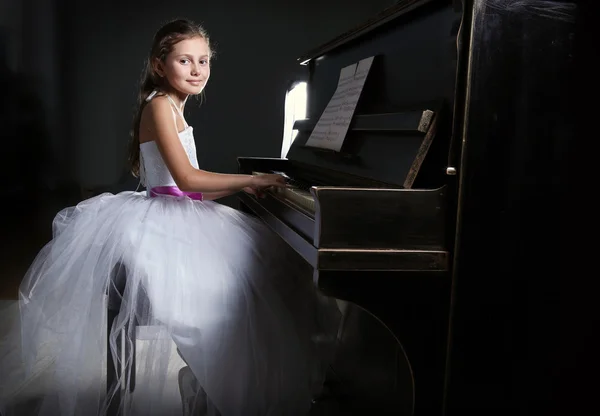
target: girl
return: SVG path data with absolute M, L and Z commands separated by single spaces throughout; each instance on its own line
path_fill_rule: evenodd
M 258 194 L 267 188 L 286 186 L 279 175 L 248 176 L 220 174 L 199 170 L 192 127 L 187 125 L 182 112 L 188 96 L 201 94 L 209 79 L 212 50 L 205 30 L 184 19 L 168 23 L 156 33 L 140 90 L 139 106 L 134 123 L 131 153 L 132 172 L 146 185 L 147 193 L 129 192 L 99 195 L 59 212 L 53 223 L 54 238 L 36 257 L 20 287 L 22 356 L 25 372 L 18 371 L 18 362 L 6 346 L 2 352 L 0 405 L 16 404 L 36 376 L 46 382 L 37 411 L 28 413 L 60 416 L 106 414 L 119 391 L 128 414 L 152 415 L 181 414 L 180 402 L 173 406 L 174 345 L 190 369 L 180 374 L 181 394 L 192 407 L 190 414 L 253 415 L 300 415 L 308 413 L 312 398 L 322 383 L 325 364 L 322 346 L 315 341 L 335 337 L 338 320 L 338 308 L 318 296 L 294 253 L 259 221 L 211 200 L 240 191 Z M 114 382 L 106 386 L 105 335 L 108 292 L 114 291 L 119 270 L 125 270 L 126 280 L 118 314 L 108 335 L 113 359 L 131 368 L 137 327 L 151 325 L 156 331 L 138 343 L 135 368 L 127 370 Z M 127 389 L 134 371 L 136 382 L 134 394 Z M 6 406 L 3 414 L 18 408 Z

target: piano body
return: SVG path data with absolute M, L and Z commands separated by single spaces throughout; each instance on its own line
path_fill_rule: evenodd
M 305 260 L 321 293 L 337 300 L 344 315 L 336 345 L 336 355 L 323 397 L 317 399 L 315 409 L 328 409 L 316 414 L 443 415 L 448 355 L 453 303 L 456 241 L 478 247 L 476 242 L 457 239 L 457 234 L 474 235 L 489 244 L 492 237 L 482 233 L 476 221 L 461 220 L 459 177 L 463 187 L 486 180 L 463 175 L 466 139 L 476 140 L 478 152 L 466 154 L 473 165 L 487 173 L 503 154 L 484 151 L 493 134 L 476 120 L 479 113 L 492 123 L 499 114 L 511 121 L 518 117 L 512 109 L 486 106 L 490 91 L 498 98 L 506 84 L 493 84 L 484 74 L 491 67 L 482 61 L 490 35 L 498 16 L 508 19 L 505 27 L 525 31 L 534 26 L 510 24 L 532 18 L 498 6 L 503 2 L 480 1 L 403 0 L 361 25 L 298 59 L 306 68 L 308 80 L 308 118 L 295 123 L 298 134 L 286 158 L 238 157 L 239 173 L 283 172 L 289 179 L 289 188 L 258 199 L 245 194 L 240 195 L 240 208 L 262 219 Z M 307 146 L 308 138 L 336 89 L 341 68 L 371 56 L 375 57 L 342 148 L 338 152 Z M 489 187 L 478 187 L 481 196 L 469 194 L 470 212 L 478 212 L 477 221 L 489 221 L 494 203 L 482 203 L 500 197 Z M 498 47 L 507 39 L 516 44 L 507 30 L 495 39 L 499 59 L 510 57 L 510 49 Z M 476 317 L 461 314 L 462 322 Z M 455 349 L 454 364 L 462 358 Z M 481 246 L 480 255 L 491 254 Z M 479 71 L 474 83 L 473 67 Z M 501 178 L 495 172 L 491 179 Z
M 401 415 L 437 413 L 441 406 L 449 300 L 453 205 L 452 189 L 446 171 L 451 133 L 457 71 L 457 35 L 462 14 L 449 1 L 402 1 L 356 29 L 339 37 L 299 59 L 308 72 L 308 102 L 307 119 L 296 122 L 297 136 L 285 158 L 238 157 L 239 172 L 248 174 L 279 172 L 289 177 L 289 188 L 258 199 L 246 194 L 240 195 L 240 208 L 261 218 L 306 261 L 313 271 L 314 282 L 322 293 L 338 300 L 344 315 L 331 374 L 326 384 L 329 395 L 317 400 L 316 407 L 328 408 L 322 414 L 337 414 L 330 408 L 338 407 L 339 414 L 390 414 Z M 336 88 L 341 68 L 370 56 L 374 59 L 342 148 L 334 151 L 307 146 L 306 142 Z

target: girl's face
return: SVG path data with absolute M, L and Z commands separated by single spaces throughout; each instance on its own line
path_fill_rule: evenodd
M 173 49 L 163 62 L 159 62 L 156 69 L 159 75 L 166 77 L 171 88 L 181 95 L 196 95 L 201 93 L 209 79 L 210 73 L 210 50 L 206 41 L 201 37 L 196 37 L 183 40 L 174 45 Z

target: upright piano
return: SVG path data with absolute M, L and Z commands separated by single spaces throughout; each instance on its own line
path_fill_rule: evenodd
M 507 84 L 496 85 L 487 76 L 490 58 L 508 59 L 507 39 L 513 42 L 509 29 L 525 34 L 524 20 L 544 17 L 538 6 L 528 9 L 525 1 L 515 9 L 501 2 L 478 1 L 402 0 L 354 29 L 313 50 L 298 60 L 307 70 L 308 90 L 307 119 L 295 122 L 296 136 L 286 158 L 238 157 L 239 173 L 252 174 L 279 172 L 288 178 L 288 187 L 259 198 L 245 194 L 240 195 L 240 208 L 262 219 L 312 267 L 314 283 L 324 295 L 337 299 L 344 316 L 336 344 L 336 354 L 323 396 L 315 399 L 315 414 L 342 415 L 442 415 L 448 379 L 447 365 L 452 318 L 455 260 L 458 241 L 464 246 L 466 234 L 478 235 L 482 242 L 490 240 L 477 225 L 496 217 L 493 188 L 481 187 L 480 195 L 469 194 L 469 203 L 478 214 L 461 220 L 460 203 L 474 176 L 464 177 L 465 156 L 487 174 L 493 168 L 483 163 L 505 154 L 486 152 L 491 132 L 479 135 L 478 113 L 492 124 L 501 116 L 510 121 L 518 116 L 509 108 L 487 107 L 487 101 L 499 96 Z M 342 68 L 373 55 L 374 59 L 341 150 L 330 150 L 311 146 L 309 138 L 335 91 Z M 478 153 L 464 154 L 468 137 L 478 143 Z M 505 32 L 493 32 L 499 21 L 503 21 Z M 485 48 L 490 41 L 496 42 L 493 51 Z M 538 36 L 535 42 L 548 40 Z M 469 247 L 478 246 L 474 239 Z
M 261 218 L 312 267 L 314 282 L 323 294 L 338 299 L 344 315 L 326 395 L 315 403 L 328 409 L 325 414 L 335 414 L 331 407 L 336 407 L 339 414 L 384 415 L 434 414 L 440 409 L 442 396 L 452 254 L 454 186 L 447 173 L 456 94 L 457 62 L 457 36 L 461 19 L 461 9 L 446 1 L 411 0 L 399 2 L 362 25 L 301 57 L 298 64 L 306 66 L 308 99 L 307 119 L 297 121 L 293 127 L 298 132 L 286 158 L 239 157 L 239 172 L 249 174 L 280 172 L 288 178 L 288 189 L 258 198 L 246 194 L 240 195 L 241 208 Z M 311 133 L 336 89 L 341 68 L 373 55 L 373 62 L 342 147 L 338 152 L 306 145 Z

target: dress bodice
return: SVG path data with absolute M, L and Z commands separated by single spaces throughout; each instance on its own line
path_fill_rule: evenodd
M 140 178 L 142 182 L 147 189 L 151 189 L 156 187 L 177 186 L 166 164 L 163 159 L 155 141 L 145 142 L 140 144 Z M 181 117 L 185 127 L 182 131 L 178 132 L 178 136 L 192 166 L 197 169 L 199 168 L 197 157 L 195 144 L 192 127 L 187 125 L 182 113 L 170 96 L 165 95 L 171 104 L 174 118 L 174 128 L 177 129 L 177 116 Z M 149 101 L 156 95 L 157 90 L 148 97 L 147 101 Z
M 155 187 L 164 186 L 177 186 L 168 168 L 163 159 L 155 141 L 140 143 L 140 152 L 141 158 L 140 162 L 141 170 L 141 179 L 147 189 L 151 189 Z M 197 158 L 192 126 L 189 126 L 178 134 L 183 147 L 193 167 L 199 169 Z

